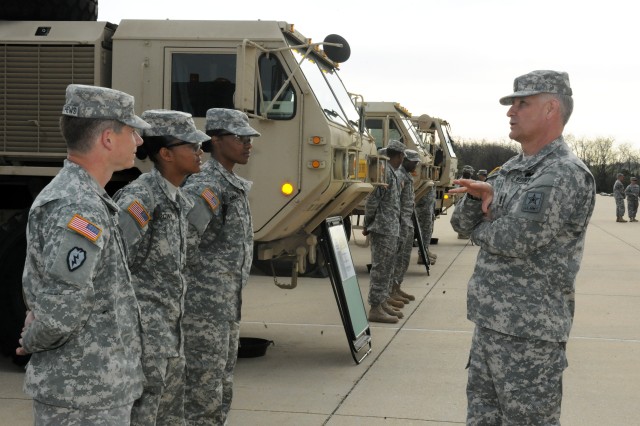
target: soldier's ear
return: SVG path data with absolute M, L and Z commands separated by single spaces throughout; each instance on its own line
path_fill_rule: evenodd
M 99 144 L 109 151 L 113 150 L 115 141 L 113 137 L 115 133 L 113 129 L 114 128 L 107 128 L 102 131 L 102 132 L 100 136 Z

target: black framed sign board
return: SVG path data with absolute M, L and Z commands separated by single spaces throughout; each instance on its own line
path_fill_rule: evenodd
M 358 365 L 371 351 L 371 337 L 369 325 L 364 303 L 362 298 L 346 235 L 341 217 L 329 217 L 322 224 L 321 248 L 326 261 L 335 297 L 353 358 Z

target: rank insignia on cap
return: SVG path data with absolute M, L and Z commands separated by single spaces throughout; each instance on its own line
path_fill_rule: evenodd
M 70 250 L 68 254 L 67 263 L 69 271 L 73 271 L 79 268 L 83 264 L 86 259 L 86 252 L 83 248 L 75 247 Z
M 131 215 L 136 221 L 140 227 L 146 226 L 150 219 L 150 216 L 143 206 L 136 200 L 131 203 L 127 209 Z
M 540 212 L 543 200 L 543 192 L 527 192 L 522 206 L 522 212 L 536 213 Z
M 210 188 L 206 188 L 201 194 L 202 198 L 208 203 L 212 211 L 214 211 L 218 208 L 220 203 L 217 197 L 214 193 Z
M 95 243 L 103 230 L 82 217 L 77 214 L 75 214 L 68 224 L 68 228 L 73 230 L 84 236 Z

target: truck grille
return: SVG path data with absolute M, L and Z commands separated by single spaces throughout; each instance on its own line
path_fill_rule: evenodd
M 40 159 L 46 158 L 48 154 L 57 154 L 66 153 L 66 145 L 60 133 L 58 123 L 65 100 L 65 89 L 68 84 L 94 84 L 94 45 L 77 46 L 71 45 L 0 45 L 0 151 L 7 153 L 37 153 Z M 51 156 L 59 158 L 58 154 Z

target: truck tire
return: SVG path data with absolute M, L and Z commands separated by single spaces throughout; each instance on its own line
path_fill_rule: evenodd
M 14 1 L 6 0 L 0 3 L 0 20 L 23 20 L 46 21 L 96 21 L 98 14 L 98 0 L 30 0 Z
M 16 364 L 23 365 L 28 361 L 28 357 L 15 355 L 15 349 L 19 346 L 18 341 L 24 322 L 26 309 L 23 298 L 22 287 L 22 275 L 26 254 L 26 227 L 28 216 L 28 210 L 24 210 L 12 217 L 0 227 L 0 276 L 2 280 L 0 284 L 0 349 L 3 355 L 12 357 Z

